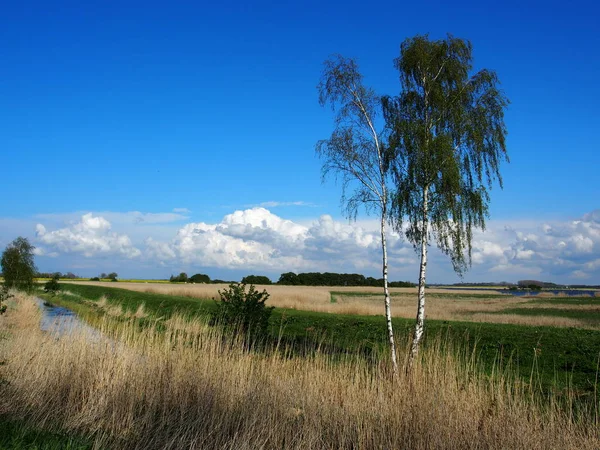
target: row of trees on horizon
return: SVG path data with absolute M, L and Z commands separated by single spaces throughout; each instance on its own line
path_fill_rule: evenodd
M 383 278 L 378 279 L 358 274 L 324 272 L 325 273 L 318 272 L 300 273 L 288 272 L 282 274 L 276 284 L 268 276 L 258 275 L 249 275 L 242 278 L 241 283 L 251 285 L 270 285 L 274 284 L 282 285 L 305 286 L 361 286 L 384 287 L 384 282 Z M 169 280 L 170 282 L 209 283 L 219 284 L 232 282 L 217 279 L 211 280 L 209 276 L 205 274 L 196 274 L 190 277 L 184 272 L 176 276 L 172 275 Z M 388 283 L 390 287 L 413 287 L 417 285 L 407 281 L 397 281 Z

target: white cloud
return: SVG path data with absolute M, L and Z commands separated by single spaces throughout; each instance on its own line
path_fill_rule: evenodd
M 505 225 L 502 228 L 498 222 L 493 222 L 486 233 L 476 233 L 473 246 L 473 255 L 474 271 L 486 268 L 491 271 L 509 274 L 535 274 L 550 281 L 566 281 L 585 278 L 600 278 L 600 209 L 585 215 L 580 220 L 556 221 L 552 223 L 537 223 Z
M 192 211 L 187 208 L 173 208 L 173 210 L 171 210 L 175 213 L 186 214 L 192 213 L 190 212 Z
M 365 219 L 355 222 L 339 221 L 326 214 L 314 220 L 293 221 L 284 218 L 260 206 L 227 214 L 220 221 L 177 224 L 179 217 L 176 213 L 91 213 L 80 216 L 66 225 L 37 225 L 37 242 L 41 258 L 61 254 L 78 254 L 89 258 L 111 255 L 132 258 L 143 256 L 139 260 L 144 267 L 175 267 L 190 271 L 197 267 L 275 274 L 287 271 L 314 271 L 359 272 L 372 276 L 380 276 L 381 264 L 380 230 L 377 219 Z M 472 257 L 473 266 L 465 276 L 465 281 L 515 281 L 526 278 L 536 278 L 550 281 L 572 283 L 584 279 L 589 283 L 600 283 L 600 211 L 593 211 L 576 220 L 543 222 L 532 220 L 509 221 L 489 220 L 486 231 L 474 233 Z M 418 257 L 411 246 L 396 233 L 389 231 L 387 237 L 391 279 L 417 279 Z M 428 279 L 432 282 L 450 282 L 458 280 L 452 271 L 449 258 L 441 254 L 432 242 L 428 270 Z M 144 219 L 139 223 L 161 223 L 153 226 L 132 223 L 136 216 Z M 107 217 L 118 217 L 116 222 Z M 136 239 L 134 245 L 128 236 Z
M 140 250 L 133 246 L 128 236 L 111 231 L 111 224 L 105 218 L 88 213 L 83 215 L 79 222 L 71 224 L 70 226 L 49 232 L 43 224 L 36 224 L 36 236 L 41 243 L 52 248 L 61 253 L 79 253 L 86 257 L 91 257 L 103 255 L 117 255 L 132 259 L 141 255 Z
M 148 225 L 165 224 L 184 221 L 190 219 L 186 214 L 190 211 L 174 211 L 172 212 L 161 212 L 155 213 L 135 211 L 121 212 L 105 211 L 92 213 L 103 218 L 110 222 L 112 226 L 133 225 Z M 79 219 L 83 215 L 87 212 L 72 212 L 74 213 L 53 214 L 39 214 L 35 216 L 38 220 L 49 221 L 53 223 L 68 223 Z
M 325 215 L 309 225 L 300 224 L 280 217 L 260 206 L 226 215 L 218 224 L 190 223 L 179 229 L 175 238 L 169 244 L 148 241 L 147 257 L 156 257 L 160 260 L 171 259 L 201 266 L 235 269 L 278 271 L 326 270 L 333 271 L 360 271 L 380 268 L 381 252 L 379 232 L 373 232 L 355 224 L 345 224 Z M 399 245 L 398 235 L 390 234 L 390 255 L 398 263 L 407 262 L 407 244 Z

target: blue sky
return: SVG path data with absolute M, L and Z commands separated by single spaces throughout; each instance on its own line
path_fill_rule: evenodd
M 39 249 L 38 265 L 41 270 L 73 271 L 86 276 L 114 270 L 127 277 L 164 277 L 180 271 L 209 273 L 212 277 L 235 278 L 250 273 L 265 273 L 274 278 L 288 270 L 356 271 L 377 276 L 379 257 L 373 220 L 363 214 L 351 225 L 340 214 L 340 188 L 332 181 L 322 184 L 314 144 L 332 133 L 332 113 L 318 105 L 316 88 L 324 60 L 334 52 L 357 58 L 366 81 L 381 94 L 398 94 L 399 84 L 392 63 L 404 38 L 426 33 L 437 39 L 449 33 L 472 41 L 476 68 L 495 69 L 511 104 L 506 113 L 510 163 L 502 167 L 505 188 L 493 190 L 488 231 L 476 237 L 474 265 L 464 280 L 516 280 L 530 277 L 562 282 L 600 283 L 600 236 L 598 168 L 600 164 L 598 144 L 600 85 L 595 77 L 600 73 L 598 7 L 592 2 L 411 2 L 272 2 L 209 4 L 179 1 L 177 6 L 148 2 L 21 2 L 5 5 L 0 22 L 0 53 L 3 65 L 0 86 L 0 160 L 5 199 L 0 205 L 0 247 L 19 235 L 28 236 Z M 399 239 L 392 252 L 391 278 L 417 280 L 416 255 Z M 431 282 L 458 282 L 445 258 L 435 253 L 428 275 Z

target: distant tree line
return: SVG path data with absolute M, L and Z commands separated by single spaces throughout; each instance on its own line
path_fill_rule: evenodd
M 58 272 L 37 272 L 35 276 L 35 278 L 47 278 L 52 279 L 56 278 L 67 279 L 75 279 L 79 278 L 77 275 L 71 272 L 64 273 Z
M 282 274 L 276 284 L 283 285 L 324 286 L 362 286 L 383 287 L 384 283 L 383 277 L 378 279 L 371 277 L 366 277 L 360 274 L 349 274 L 331 273 L 327 272 L 323 273 L 318 272 L 302 273 L 296 274 L 292 272 L 288 272 Z M 417 286 L 413 283 L 404 281 L 396 281 L 387 283 L 391 287 L 412 287 Z
M 305 286 L 360 286 L 383 287 L 384 282 L 383 278 L 366 277 L 360 274 L 331 273 L 327 272 L 322 273 L 318 272 L 302 273 L 287 272 L 282 274 L 279 279 L 275 284 L 282 285 Z M 170 275 L 169 282 L 188 283 L 223 284 L 228 284 L 233 282 L 217 279 L 211 279 L 207 274 L 196 274 L 190 277 L 184 272 L 182 272 L 178 275 Z M 241 284 L 252 285 L 271 285 L 275 283 L 267 276 L 250 274 L 241 279 Z M 413 287 L 417 285 L 407 281 L 396 281 L 388 283 L 390 287 Z
M 241 284 L 256 285 L 271 285 L 272 281 L 266 276 L 254 275 L 249 275 L 243 278 L 242 277 Z
M 117 282 L 118 275 L 115 271 L 110 273 L 101 273 L 99 276 L 90 278 L 90 281 L 100 281 L 104 279 L 108 279 L 112 281 L 113 282 Z
M 178 276 L 171 275 L 169 282 L 198 283 L 214 283 L 218 281 L 212 281 L 208 275 L 204 274 L 195 274 L 189 278 L 185 272 L 181 272 Z

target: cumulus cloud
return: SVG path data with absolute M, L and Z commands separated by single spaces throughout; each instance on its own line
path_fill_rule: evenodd
M 188 214 L 190 211 L 184 208 L 176 208 L 171 212 L 160 212 L 156 213 L 135 211 L 122 212 L 102 211 L 94 213 L 97 216 L 101 217 L 110 222 L 111 226 L 136 225 L 147 225 L 166 224 L 184 221 L 189 219 Z M 71 212 L 73 213 L 49 214 L 39 214 L 35 216 L 38 220 L 55 223 L 77 221 L 86 212 Z
M 66 227 L 54 226 L 55 230 L 50 232 L 43 224 L 37 224 L 37 243 L 40 256 L 56 256 L 63 253 L 73 253 L 88 257 L 112 255 L 127 258 L 139 258 L 144 266 L 165 266 L 186 268 L 201 267 L 273 273 L 311 271 L 358 272 L 377 277 L 381 269 L 381 250 L 378 220 L 340 221 L 326 214 L 311 221 L 298 222 L 286 219 L 261 206 L 226 214 L 220 221 L 138 227 L 134 224 L 129 228 L 121 221 L 116 223 L 101 214 L 86 214 Z M 576 220 L 560 221 L 489 221 L 485 232 L 476 232 L 473 239 L 472 258 L 473 265 L 464 278 L 468 281 L 514 281 L 526 278 L 535 278 L 551 281 L 573 283 L 583 280 L 598 283 L 600 279 L 600 209 L 584 215 Z M 391 278 L 416 280 L 418 269 L 418 257 L 411 245 L 395 233 L 388 230 L 387 239 Z M 432 282 L 450 282 L 457 279 L 452 271 L 449 259 L 440 253 L 432 242 L 428 278 Z M 165 216 L 159 218 L 147 213 L 138 213 L 146 221 L 169 219 Z M 136 238 L 136 245 L 132 244 L 129 235 Z M 130 221 L 137 214 L 127 213 Z
M 598 277 L 600 272 L 600 210 L 596 210 L 577 220 L 565 221 L 557 221 L 550 223 L 535 223 L 505 226 L 501 229 L 496 222 L 486 233 L 478 233 L 475 238 L 473 248 L 473 263 L 480 265 L 479 269 L 486 268 L 494 272 L 536 274 L 551 280 L 564 281 Z
M 188 264 L 234 269 L 253 269 L 275 271 L 328 270 L 337 271 L 360 270 L 377 268 L 381 259 L 379 233 L 364 228 L 356 224 L 348 224 L 334 220 L 331 216 L 324 215 L 312 224 L 304 225 L 282 218 L 261 207 L 256 207 L 226 215 L 219 223 L 211 224 L 202 222 L 188 224 L 179 229 L 175 238 L 169 244 L 152 241 L 147 241 L 147 256 L 156 258 L 162 261 L 179 259 Z M 400 240 L 396 234 L 390 237 L 391 256 L 401 263 L 406 261 L 406 245 L 397 245 Z
M 89 213 L 83 215 L 79 222 L 74 223 L 67 227 L 52 231 L 48 231 L 44 225 L 37 223 L 36 230 L 37 239 L 43 244 L 61 253 L 79 253 L 86 257 L 91 257 L 105 255 L 117 255 L 129 258 L 134 258 L 141 255 L 140 250 L 133 246 L 128 236 L 111 231 L 111 223 L 103 217 Z

